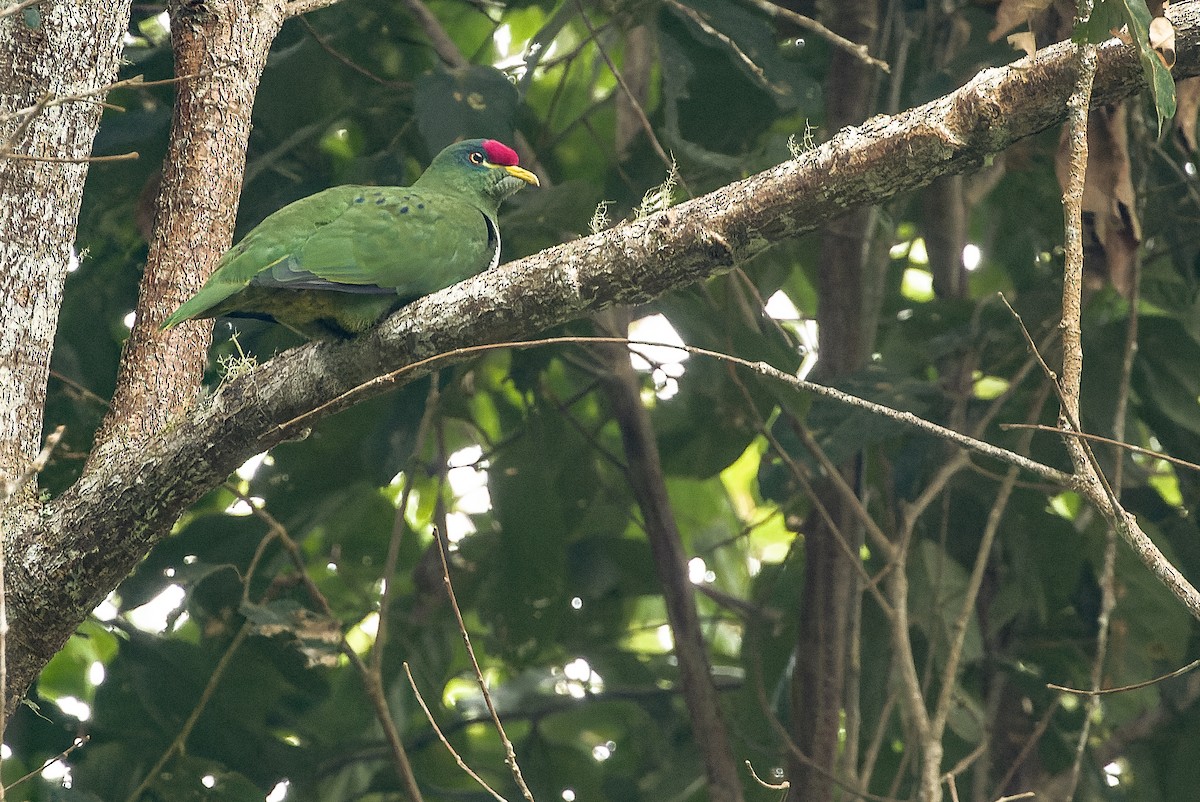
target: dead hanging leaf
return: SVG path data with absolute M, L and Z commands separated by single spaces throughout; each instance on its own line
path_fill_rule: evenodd
M 1023 51 L 1029 56 L 1033 56 L 1036 50 L 1036 37 L 1032 31 L 1028 31 L 1011 34 L 1006 38 L 1008 42 L 1014 49 Z
M 1001 0 L 996 10 L 996 23 L 988 37 L 990 41 L 995 42 L 1018 26 L 1027 25 L 1033 29 L 1032 19 L 1050 6 L 1054 0 Z
M 1197 117 L 1200 112 L 1200 78 L 1194 77 L 1179 80 L 1176 85 L 1176 91 L 1178 107 L 1175 117 L 1175 133 L 1184 151 L 1194 155 L 1197 151 L 1196 133 L 1197 123 Z
M 1123 297 L 1129 297 L 1132 287 L 1134 261 L 1141 238 L 1140 222 L 1136 212 L 1136 200 L 1131 176 L 1125 104 L 1094 109 L 1088 117 L 1088 158 L 1083 199 L 1085 267 L 1090 284 L 1099 285 L 1107 280 Z M 1070 153 L 1064 128 L 1056 160 L 1056 171 L 1061 186 L 1067 186 Z
M 1126 27 L 1120 28 L 1113 28 L 1109 31 L 1111 35 L 1119 40 L 1124 44 L 1128 46 L 1133 46 L 1135 43 L 1133 38 Z
M 1164 17 L 1155 17 L 1149 24 L 1149 43 L 1168 70 L 1174 66 L 1176 58 L 1175 29 L 1171 22 Z

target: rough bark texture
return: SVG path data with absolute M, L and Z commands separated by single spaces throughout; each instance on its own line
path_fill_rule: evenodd
M 680 675 L 679 680 L 692 725 L 693 735 L 706 770 L 709 802 L 741 802 L 743 795 L 735 754 L 722 714 L 695 602 L 695 591 L 689 579 L 687 557 L 670 500 L 650 416 L 641 396 L 641 382 L 631 364 L 628 348 L 621 346 L 605 346 L 599 349 L 607 371 L 600 382 L 621 433 L 630 487 L 641 512 L 657 576 L 661 585 Z M 609 333 L 622 337 L 631 319 L 624 308 L 611 315 Z
M 311 344 L 287 352 L 225 386 L 209 403 L 178 418 L 138 448 L 114 449 L 92 464 L 76 485 L 45 505 L 33 526 L 5 530 L 6 551 L 12 557 L 13 621 L 10 686 L 6 706 L 11 710 L 38 670 L 96 604 L 170 528 L 180 512 L 249 458 L 332 412 L 396 385 L 382 380 L 349 399 L 342 395 L 383 373 L 462 346 L 523 336 L 612 303 L 637 303 L 736 265 L 775 241 L 803 233 L 856 205 L 877 202 L 942 175 L 969 170 L 1016 140 L 1061 121 L 1072 84 L 1070 47 L 1059 45 L 1014 68 L 987 69 L 959 92 L 893 117 L 872 119 L 804 156 L 657 215 L 539 253 L 417 301 L 361 339 L 345 344 Z M 1110 42 L 1101 48 L 1095 99 L 1100 104 L 1128 95 L 1143 85 L 1140 69 L 1130 49 Z M 1177 25 L 1178 74 L 1200 73 L 1200 8 L 1188 3 L 1170 12 Z M 429 372 L 426 365 L 397 378 L 404 383 Z
M 239 0 L 213 0 L 172 5 L 172 33 L 177 76 L 197 76 L 180 83 L 157 209 L 156 223 L 138 304 L 138 319 L 123 354 L 116 393 L 88 463 L 83 482 L 165 427 L 171 416 L 179 416 L 195 401 L 211 336 L 211 325 L 183 325 L 168 335 L 157 332 L 157 322 L 197 288 L 230 241 L 237 207 L 254 96 L 269 47 L 283 20 L 282 4 Z M 66 530 L 54 545 L 24 542 L 24 548 L 10 552 L 9 602 L 13 624 L 8 649 L 8 686 L 22 693 L 86 613 L 127 573 L 146 550 L 146 542 L 123 538 L 117 529 L 110 543 L 93 543 Z M 43 387 L 75 216 L 73 210 L 50 286 L 57 286 L 44 343 L 38 342 Z M 111 24 L 109 55 L 99 85 L 113 78 L 129 10 L 126 4 L 123 19 Z M 99 116 L 99 105 L 86 104 L 92 129 L 77 154 L 87 155 Z M 23 203 L 56 197 L 43 185 L 24 188 Z M 65 38 L 95 46 L 95 34 L 83 27 Z M 70 598 L 73 624 L 54 625 L 63 613 L 62 598 Z M 47 71 L 61 71 L 59 49 Z M 41 427 L 40 415 L 18 415 Z M 17 697 L 10 693 L 5 707 L 10 713 Z M 90 9 L 90 17 L 101 18 L 100 9 Z M 36 452 L 38 431 L 28 448 Z M 77 179 L 79 196 L 83 181 L 81 173 Z M 30 410 L 42 408 L 40 397 Z M 0 446 L 15 440 L 0 437 Z
M 130 3 L 93 0 L 66 0 L 42 3 L 29 12 L 0 18 L 0 295 L 5 305 L 4 325 L 0 328 L 0 476 L 19 474 L 39 450 L 43 424 L 42 411 L 55 332 L 93 140 L 98 129 L 104 93 L 96 91 L 114 81 L 121 51 L 120 40 L 128 24 Z M 76 162 L 42 161 L 19 157 L 78 158 Z M 87 99 L 61 103 L 58 99 L 83 94 Z M 45 106 L 36 113 L 32 111 L 40 102 Z
M 805 581 L 797 635 L 795 669 L 792 678 L 792 739 L 809 761 L 793 761 L 789 773 L 791 783 L 788 800 L 826 802 L 833 798 L 838 767 L 847 663 L 854 640 L 852 623 L 858 603 L 856 571 L 846 552 L 856 553 L 862 539 L 862 527 L 848 501 L 826 482 L 816 488 L 829 517 L 813 515 L 805 528 Z M 882 297 L 881 263 L 871 247 L 876 235 L 876 210 L 865 206 L 832 221 L 822 229 L 818 291 L 819 350 L 818 375 L 827 380 L 856 371 L 864 365 L 873 345 L 879 310 L 875 300 Z M 826 95 L 829 126 L 836 127 L 862 121 L 874 107 L 878 70 L 840 49 L 833 53 Z M 876 0 L 855 0 L 831 5 L 827 25 L 835 32 L 874 51 L 880 10 Z M 840 467 L 849 485 L 856 486 L 857 461 Z M 847 765 L 840 773 L 852 778 L 855 767 Z
M 168 151 L 165 157 L 148 258 L 140 288 L 135 325 L 125 345 L 111 407 L 99 432 L 91 460 L 104 459 L 109 452 L 142 441 L 161 430 L 168 420 L 192 404 L 204 370 L 212 328 L 208 322 L 187 322 L 165 333 L 157 329 L 163 319 L 198 289 L 231 241 L 238 206 L 255 94 L 270 46 L 284 21 L 279 4 L 223 0 L 198 4 L 180 3 L 172 6 L 172 38 L 176 76 L 195 76 L 181 82 L 176 96 Z

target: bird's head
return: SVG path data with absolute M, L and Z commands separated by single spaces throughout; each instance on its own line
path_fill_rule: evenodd
M 539 181 L 534 174 L 519 166 L 517 152 L 495 139 L 473 139 L 452 144 L 439 153 L 419 180 L 417 184 L 433 185 L 468 193 L 476 193 L 497 205 L 527 184 L 539 187 Z

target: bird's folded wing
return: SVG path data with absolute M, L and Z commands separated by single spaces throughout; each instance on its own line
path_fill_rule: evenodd
M 402 295 L 424 295 L 486 268 L 490 260 L 489 241 L 491 237 L 487 217 L 477 208 L 452 196 L 418 190 L 383 190 L 367 187 L 338 187 L 287 207 L 296 216 L 287 221 L 289 229 L 300 233 L 291 244 L 262 242 L 263 249 L 251 244 L 246 255 L 261 249 L 260 268 L 251 281 L 255 285 L 294 289 L 317 289 L 359 293 L 398 293 Z M 312 222 L 303 220 L 306 211 Z

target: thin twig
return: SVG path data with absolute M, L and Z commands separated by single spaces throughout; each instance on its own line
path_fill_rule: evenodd
M 14 479 L 6 479 L 0 480 L 0 503 L 6 502 L 20 493 L 28 483 L 45 469 L 53 452 L 65 433 L 65 426 L 60 425 L 46 437 L 43 448 L 24 471 Z
M 665 0 L 666 4 L 674 8 L 689 19 L 707 35 L 715 39 L 725 45 L 759 81 L 766 88 L 778 94 L 787 94 L 789 90 L 774 84 L 769 80 L 761 67 L 752 60 L 732 38 L 717 29 L 705 19 L 703 15 L 698 11 L 685 5 L 677 0 Z
M 1191 583 L 1166 557 L 1141 527 L 1134 516 L 1121 506 L 1112 488 L 1105 477 L 1086 439 L 1063 437 L 1077 471 L 1069 481 L 1070 486 L 1081 492 L 1084 496 L 1124 538 L 1144 565 L 1172 592 L 1194 618 L 1200 619 L 1200 593 Z M 1081 430 L 1077 417 L 1072 411 L 1064 389 L 1039 354 L 1037 356 L 1060 400 L 1063 413 L 1060 419 L 1076 432 Z M 1030 348 L 1038 352 L 1020 317 L 1001 295 L 1025 336 Z
M 421 0 L 403 0 L 403 5 L 416 20 L 418 26 L 422 29 L 439 58 L 448 66 L 458 68 L 468 66 L 469 60 L 463 55 L 439 21 Z
M 339 644 L 340 650 L 359 674 L 367 697 L 380 724 L 391 751 L 396 770 L 411 802 L 422 802 L 423 799 L 402 740 L 388 705 L 382 684 L 354 649 L 348 643 L 343 635 Z M 327 618 L 335 620 L 335 616 L 327 599 L 309 575 L 303 553 L 286 528 L 265 509 L 234 487 L 226 485 L 250 506 L 253 514 L 268 525 L 272 535 L 280 540 L 309 596 Z M 255 555 L 256 561 L 268 540 L 264 539 Z
M 408 662 L 404 660 L 402 664 L 415 697 L 436 735 L 447 750 L 454 758 L 459 767 L 495 798 L 501 802 L 507 802 L 507 800 L 497 792 L 479 775 L 467 764 L 461 756 L 452 746 L 440 728 L 417 686 L 413 676 Z
M 1002 793 L 1003 789 L 1011 782 L 1022 765 L 1046 731 L 1060 703 L 1060 699 L 1056 696 L 1049 705 L 1020 751 L 1009 767 L 997 787 L 997 792 Z M 1003 797 L 1003 799 L 1015 799 L 1024 798 L 1028 793 L 1012 797 Z
M 283 9 L 286 17 L 289 18 L 319 10 L 338 3 L 341 0 L 290 0 L 285 5 Z
M 404 486 L 398 503 L 385 563 L 383 576 L 384 582 L 379 601 L 378 624 L 372 649 L 370 667 L 382 684 L 383 672 L 383 657 L 389 628 L 390 616 L 389 611 L 400 547 L 406 525 L 406 512 L 413 484 L 413 469 L 420 457 L 439 398 L 439 376 L 435 371 L 430 378 L 431 383 L 422 417 L 418 425 Z
M 188 717 L 173 740 L 132 793 L 127 797 L 126 802 L 137 802 L 155 781 L 172 757 L 177 753 L 182 754 L 188 738 L 211 699 L 219 683 L 230 664 L 235 653 L 253 630 L 253 624 L 247 619 L 236 634 L 215 666 L 201 695 Z
M 575 0 L 581 18 L 590 35 L 594 39 L 597 50 L 628 100 L 653 149 L 663 163 L 667 166 L 669 173 L 673 174 L 676 169 L 675 161 L 666 151 L 661 144 L 637 97 L 635 96 L 601 42 L 581 0 Z M 683 188 L 691 194 L 685 182 L 681 181 Z
M 309 419 L 349 407 L 357 396 L 381 386 L 391 384 L 406 374 L 424 369 L 441 362 L 455 360 L 471 355 L 509 348 L 520 349 L 559 344 L 623 343 L 628 345 L 672 348 L 696 355 L 727 361 L 802 391 L 811 392 L 849 406 L 857 407 L 904 424 L 972 451 L 1020 468 L 1064 487 L 1077 489 L 1078 482 L 1073 476 L 1008 450 L 927 421 L 912 413 L 897 410 L 812 381 L 802 379 L 780 370 L 763 361 L 752 361 L 695 346 L 636 340 L 618 337 L 579 336 L 562 336 L 468 346 L 430 356 L 366 381 L 309 411 L 276 426 L 277 431 L 288 434 L 303 428 Z
M 1042 424 L 1031 424 L 1006 423 L 998 425 L 1002 430 L 1021 429 L 1028 429 L 1052 433 L 1062 436 L 1082 438 L 1109 445 L 1137 454 L 1154 458 L 1196 471 L 1200 471 L 1200 464 L 1192 462 L 1150 449 L 1138 446 L 1100 435 L 1083 432 L 1067 431 L 1055 427 Z
M 96 156 L 69 157 L 45 156 L 11 153 L 4 154 L 3 158 L 15 161 L 29 161 L 70 164 L 91 163 L 104 163 L 136 160 L 140 158 L 140 154 L 136 150 L 128 153 Z
M 1113 688 L 1086 690 L 1072 688 L 1051 683 L 1047 683 L 1047 688 L 1065 693 L 1083 696 L 1095 696 L 1127 692 L 1147 687 L 1182 675 L 1200 667 L 1200 660 L 1196 660 L 1167 674 L 1151 679 L 1128 685 Z
M 860 60 L 877 68 L 886 73 L 890 73 L 890 67 L 886 62 L 871 56 L 866 46 L 847 39 L 834 32 L 816 20 L 775 4 L 766 0 L 742 0 L 775 20 L 785 20 L 811 31 Z
M 784 780 L 779 783 L 770 783 L 764 780 L 757 774 L 751 761 L 747 759 L 744 763 L 755 781 L 761 786 L 770 790 L 787 791 L 790 787 L 790 781 Z
M 306 17 L 301 16 L 300 21 L 314 41 L 332 58 L 354 71 L 383 86 L 393 89 L 403 89 L 411 87 L 409 83 L 401 81 L 394 81 L 382 78 L 356 62 L 338 50 L 328 42 L 327 38 L 321 35 Z
M 933 734 L 940 740 L 953 705 L 953 690 L 958 687 L 958 671 L 967 632 L 998 531 L 1016 482 L 1017 468 L 1011 467 L 996 493 L 995 499 L 990 509 L 971 573 L 963 593 L 962 605 L 953 624 L 939 692 L 932 717 Z M 1029 417 L 1037 417 L 1049 392 L 1048 388 L 1043 388 L 1030 407 Z M 1028 432 L 1021 443 L 1022 450 L 1027 450 L 1033 435 Z M 989 740 L 985 737 L 979 747 L 986 748 Z M 951 774 L 960 773 L 952 770 Z
M 493 723 L 505 749 L 505 761 L 512 773 L 515 781 L 527 801 L 534 802 L 534 797 L 524 779 L 516 758 L 515 750 L 503 727 L 469 637 L 465 623 L 453 589 L 446 552 L 440 533 L 434 532 L 443 569 L 443 579 L 451 606 L 486 705 Z
M 759 649 L 751 649 L 753 664 L 751 669 L 754 679 L 754 687 L 760 710 L 789 752 L 793 757 L 824 777 L 844 791 L 852 798 L 866 800 L 873 802 L 901 802 L 894 796 L 881 796 L 853 787 L 805 754 L 792 738 L 790 733 L 775 713 L 767 699 Z
M 0 19 L 13 15 L 20 12 L 29 7 L 36 5 L 45 0 L 21 0 L 20 2 L 16 2 L 0 9 Z
M 54 756 L 45 760 L 38 768 L 34 769 L 11 783 L 3 787 L 3 791 L 10 791 L 21 784 L 34 777 L 39 775 L 47 768 L 51 765 L 68 757 L 71 753 L 87 744 L 91 737 L 85 734 L 80 736 L 75 739 L 71 746 Z
M 19 494 L 44 469 L 65 431 L 65 426 L 60 425 L 47 437 L 43 447 L 31 462 L 27 469 L 14 479 L 4 478 L 0 483 L 0 504 L 4 504 Z M 3 546 L 3 537 L 0 535 L 0 700 L 7 699 L 7 637 L 8 629 L 7 590 L 4 577 L 7 572 L 6 557 Z M 4 705 L 0 702 L 0 741 L 2 741 L 7 724 L 7 718 Z M 0 800 L 4 800 L 5 788 L 0 784 Z

